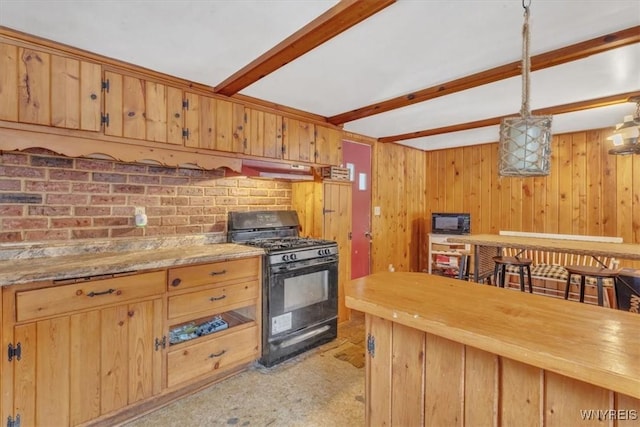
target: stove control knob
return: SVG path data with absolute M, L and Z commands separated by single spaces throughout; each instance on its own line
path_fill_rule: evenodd
M 289 255 L 283 255 L 282 258 L 282 260 L 286 262 L 287 261 L 289 260 Z
M 290 257 L 292 261 L 295 260 L 296 260 L 297 256 L 295 254 L 291 254 Z

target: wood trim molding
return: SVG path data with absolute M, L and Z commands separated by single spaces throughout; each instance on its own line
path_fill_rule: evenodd
M 423 137 L 478 128 L 500 124 L 503 118 L 518 116 L 519 113 L 489 118 L 476 121 L 458 124 L 408 133 L 378 138 L 378 142 L 388 143 Z M 554 106 L 531 111 L 533 115 L 547 115 L 560 114 L 580 111 L 588 109 L 596 108 L 628 102 L 631 97 L 640 96 L 640 92 L 629 92 L 620 94 L 588 100 Z
M 336 5 L 265 53 L 257 58 L 222 82 L 216 87 L 215 92 L 222 95 L 231 96 L 269 74 L 364 20 L 395 2 L 395 0 L 342 0 Z
M 37 132 L 21 129 L 18 124 L 15 128 L 0 127 L 0 151 L 18 151 L 36 147 L 44 148 L 69 157 L 91 157 L 106 156 L 112 160 L 124 162 L 142 162 L 149 161 L 162 166 L 175 167 L 191 165 L 206 169 L 228 168 L 236 172 L 241 172 L 242 166 L 242 158 L 217 156 L 204 150 L 177 151 L 174 147 L 163 148 L 158 146 L 134 145 L 125 141 L 111 141 L 107 144 L 99 144 L 100 141 L 76 135 L 51 133 L 51 128 L 46 128 L 45 132 Z
M 521 61 L 511 63 L 477 73 L 401 96 L 336 115 L 327 118 L 330 123 L 337 125 L 363 118 L 432 99 L 512 77 L 520 75 Z M 531 70 L 535 71 L 573 61 L 620 47 L 640 42 L 640 26 L 636 26 L 537 55 L 531 57 Z

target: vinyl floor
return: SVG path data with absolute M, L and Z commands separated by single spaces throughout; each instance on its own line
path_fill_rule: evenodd
M 258 364 L 246 371 L 125 424 L 128 427 L 208 426 L 336 427 L 364 426 L 364 315 L 353 311 L 352 320 L 339 324 L 338 339 L 270 368 L 265 368 Z

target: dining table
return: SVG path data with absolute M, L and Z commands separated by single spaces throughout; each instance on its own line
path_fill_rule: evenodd
M 549 235 L 530 233 L 517 233 L 513 235 L 501 234 L 472 234 L 448 237 L 449 242 L 473 245 L 474 263 L 474 277 L 476 281 L 480 281 L 492 274 L 494 266 L 492 257 L 501 254 L 502 248 L 512 248 L 524 250 L 539 250 L 597 257 L 606 257 L 636 261 L 640 260 L 640 244 L 609 241 L 605 238 L 593 238 L 593 236 Z

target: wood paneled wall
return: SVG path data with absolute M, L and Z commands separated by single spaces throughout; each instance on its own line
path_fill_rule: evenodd
M 553 135 L 551 173 L 545 177 L 498 177 L 498 148 L 496 143 L 434 151 L 426 153 L 392 144 L 376 144 L 373 206 L 381 206 L 382 216 L 373 216 L 374 238 L 374 271 L 385 269 L 392 262 L 398 271 L 420 271 L 426 267 L 426 234 L 430 229 L 430 213 L 435 212 L 471 212 L 472 233 L 497 233 L 502 230 L 607 236 L 620 236 L 627 242 L 640 243 L 640 156 L 615 156 L 607 153 L 611 143 L 605 139 L 613 132 L 611 128 L 600 129 Z M 621 265 L 640 268 L 640 263 L 623 261 Z
M 381 216 L 372 215 L 373 244 L 372 249 L 372 272 L 386 270 L 391 263 L 397 271 L 421 271 L 426 268 L 426 251 L 428 240 L 429 222 L 426 213 L 426 199 L 428 183 L 426 177 L 427 153 L 395 144 L 374 144 L 373 160 L 374 168 L 372 190 L 372 205 L 381 207 Z

